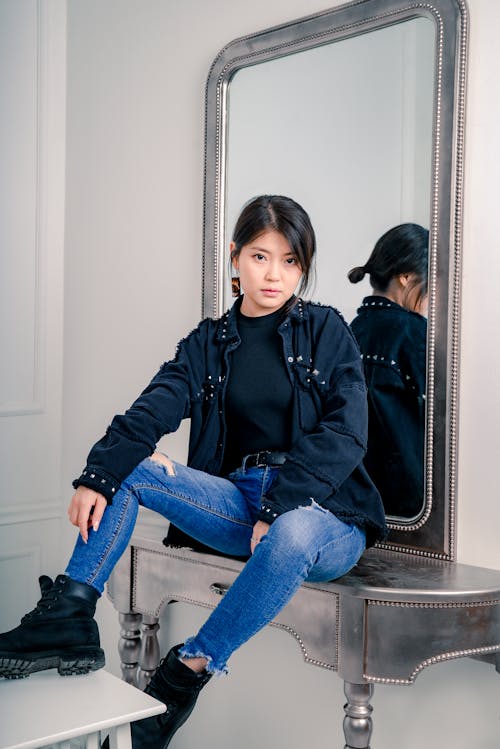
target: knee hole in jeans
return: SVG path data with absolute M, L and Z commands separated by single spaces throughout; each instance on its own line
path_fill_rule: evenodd
M 160 464 L 164 466 L 167 470 L 168 475 L 175 476 L 175 469 L 172 460 L 163 454 L 158 452 L 154 452 L 151 456 L 151 460 Z

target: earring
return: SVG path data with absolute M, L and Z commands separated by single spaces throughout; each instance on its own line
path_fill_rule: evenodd
M 241 291 L 240 278 L 237 276 L 232 276 L 231 281 L 232 296 L 236 298 L 240 296 L 241 295 Z

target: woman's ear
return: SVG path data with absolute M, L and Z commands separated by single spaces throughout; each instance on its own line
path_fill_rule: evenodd
M 398 280 L 401 286 L 405 289 L 406 289 L 409 283 L 411 274 L 401 274 L 398 276 Z
M 231 263 L 233 270 L 231 280 L 232 297 L 237 298 L 241 295 L 241 287 L 239 275 L 237 275 L 239 272 L 239 253 L 233 254 L 235 252 L 236 248 L 235 242 L 230 242 Z
M 233 253 L 236 248 L 235 242 L 233 241 L 232 240 L 229 247 L 230 251 L 231 263 L 232 266 L 237 272 L 238 268 L 238 256 L 233 256 Z

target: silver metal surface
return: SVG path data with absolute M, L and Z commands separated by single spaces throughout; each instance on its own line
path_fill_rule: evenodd
M 232 559 L 204 554 L 188 549 L 167 548 L 162 543 L 148 538 L 134 538 L 132 553 L 131 602 L 132 610 L 157 620 L 162 607 L 172 601 L 180 601 L 210 608 L 217 606 L 224 591 L 228 589 L 243 567 L 243 563 Z M 306 584 L 270 625 L 284 630 L 294 637 L 306 662 L 337 671 L 337 655 L 338 597 L 328 584 Z M 113 581 L 109 594 L 117 607 L 115 599 L 118 595 L 123 573 L 121 560 L 111 577 Z M 152 669 L 149 659 L 146 664 L 141 660 L 141 668 L 147 671 Z M 130 574 L 130 568 L 125 560 L 125 574 Z M 301 635 L 307 631 L 307 641 Z M 120 596 L 122 602 L 126 599 Z
M 204 213 L 203 315 L 216 316 L 222 313 L 224 268 L 222 263 L 226 201 L 227 102 L 231 79 L 239 69 L 378 29 L 420 16 L 432 19 L 436 29 L 436 71 L 434 101 L 433 153 L 433 182 L 430 212 L 431 244 L 430 248 L 427 403 L 426 456 L 426 497 L 424 511 L 416 521 L 390 518 L 391 533 L 384 547 L 449 560 L 455 558 L 455 509 L 456 487 L 458 352 L 459 348 L 459 301 L 461 262 L 465 96 L 468 20 L 465 0 L 431 0 L 427 3 L 408 0 L 359 0 L 336 8 L 234 40 L 223 48 L 212 64 L 207 81 L 206 102 Z
M 355 684 L 348 682 L 344 682 L 344 691 L 348 701 L 344 706 L 345 717 L 343 725 L 346 742 L 344 749 L 368 749 L 372 731 L 372 723 L 371 714 L 373 709 L 369 702 L 373 693 L 373 687 L 369 684 Z
M 444 602 L 455 605 L 472 601 L 485 602 L 498 598 L 500 571 L 476 566 L 419 557 L 372 548 L 365 552 L 357 565 L 342 578 L 327 584 L 331 590 L 340 595 L 347 594 L 351 597 L 371 598 L 390 602 L 404 601 L 414 603 L 437 604 Z
M 294 637 L 306 662 L 337 672 L 345 682 L 348 701 L 345 707 L 344 731 L 347 749 L 368 749 L 371 732 L 371 685 L 377 683 L 410 685 L 423 669 L 447 660 L 471 656 L 498 665 L 500 650 L 500 571 L 373 548 L 367 551 L 353 570 L 338 580 L 320 584 L 304 584 L 271 625 L 283 629 Z M 119 613 L 122 628 L 119 647 L 124 680 L 144 688 L 159 662 L 158 621 L 162 607 L 173 601 L 183 601 L 210 609 L 216 606 L 242 568 L 244 563 L 230 558 L 197 552 L 191 549 L 166 547 L 161 540 L 166 530 L 162 527 L 155 532 L 151 527 L 146 535 L 135 535 L 129 548 L 115 568 L 108 586 L 108 594 Z

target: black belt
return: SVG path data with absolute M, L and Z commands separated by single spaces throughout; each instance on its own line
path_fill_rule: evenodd
M 265 451 L 260 451 L 260 452 L 246 456 L 242 462 L 243 467 L 246 468 L 259 467 L 283 465 L 287 458 L 287 454 L 283 452 Z

